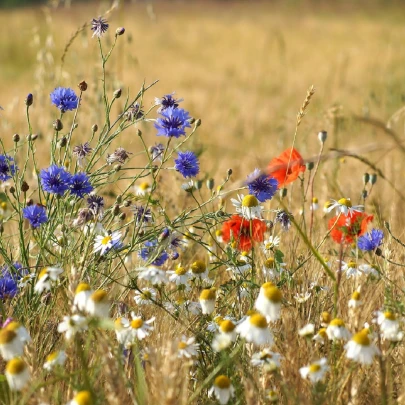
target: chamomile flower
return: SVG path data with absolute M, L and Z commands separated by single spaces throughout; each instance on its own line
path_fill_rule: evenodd
M 323 311 L 320 316 L 320 318 L 321 326 L 326 328 L 330 323 L 332 321 L 332 317 L 330 313 L 327 311 Z
M 0 330 L 0 353 L 2 357 L 6 360 L 10 360 L 23 354 L 24 345 L 23 341 L 19 338 L 18 334 L 13 330 L 5 328 Z
M 118 317 L 114 322 L 114 327 L 118 343 L 124 345 L 126 344 L 128 337 L 128 329 L 129 321 L 127 318 L 123 317 Z
M 318 344 L 323 345 L 327 342 L 328 338 L 328 336 L 326 332 L 326 328 L 320 328 L 317 333 L 316 333 L 312 339 Z
M 78 392 L 71 401 L 68 402 L 67 405 L 93 405 L 93 398 L 91 393 L 92 392 L 83 390 Z
M 121 233 L 117 231 L 115 231 L 111 233 L 105 233 L 101 235 L 97 235 L 95 238 L 94 244 L 94 248 L 93 252 L 95 253 L 100 252 L 100 255 L 103 255 L 107 253 L 113 248 L 117 248 L 117 247 L 121 246 Z
M 228 319 L 223 319 L 219 324 L 218 333 L 214 337 L 212 344 L 213 349 L 218 352 L 225 349 L 231 345 L 236 339 L 236 325 L 232 320 Z
M 189 270 L 190 278 L 198 278 L 202 280 L 203 280 L 207 279 L 208 275 L 208 270 L 206 264 L 201 260 L 195 260 L 197 261 L 193 262 Z
M 89 298 L 93 292 L 89 284 L 85 283 L 79 283 L 77 287 L 76 287 L 74 299 L 73 304 L 73 310 L 85 311 L 85 310 L 87 306 L 87 302 Z
M 310 208 L 313 211 L 315 211 L 319 209 L 319 204 L 318 199 L 317 197 L 313 197 L 312 200 Z
M 213 313 L 215 309 L 216 290 L 215 288 L 212 288 L 208 289 L 203 289 L 200 294 L 199 301 L 202 309 L 202 313 L 205 314 L 209 314 Z
M 275 286 L 270 283 L 264 283 L 260 289 L 259 295 L 255 302 L 255 308 L 259 311 L 264 315 L 265 315 L 268 321 L 277 321 L 280 317 L 282 295 L 281 291 Z
M 238 195 L 238 199 L 231 199 L 232 203 L 236 208 L 236 212 L 241 214 L 245 219 L 251 220 L 256 218 L 261 219 L 262 215 L 263 207 L 259 205 L 258 199 L 253 195 L 248 195 L 244 196 L 242 195 Z
M 187 285 L 188 282 L 190 278 L 190 274 L 185 267 L 183 267 L 179 264 L 176 268 L 175 270 L 171 270 L 167 271 L 167 272 L 169 276 L 169 281 L 175 283 L 177 286 L 182 285 Z
M 140 196 L 144 196 L 150 193 L 152 189 L 149 183 L 145 181 L 144 181 L 140 183 L 136 185 L 135 184 L 135 189 L 136 195 Z
M 64 270 L 58 267 L 47 267 L 42 269 L 38 276 L 38 280 L 34 287 L 34 291 L 40 294 L 44 291 L 49 291 L 51 288 L 51 284 L 52 280 L 53 282 L 57 281 L 60 275 L 63 271 Z
M 308 301 L 311 296 L 311 292 L 307 291 L 304 293 L 297 293 L 294 295 L 294 299 L 299 303 L 301 304 L 306 302 L 307 301 Z
M 269 348 L 265 348 L 261 351 L 253 354 L 251 360 L 251 365 L 258 367 L 263 367 L 267 371 L 273 371 L 281 367 L 280 363 L 281 355 L 278 353 L 272 352 Z
M 23 344 L 31 342 L 31 337 L 27 329 L 17 321 L 12 320 L 3 328 L 14 331 Z
M 108 318 L 110 309 L 110 303 L 107 292 L 103 290 L 96 290 L 91 294 L 86 303 L 86 311 L 89 315 L 101 318 Z
M 268 257 L 264 262 L 262 267 L 262 271 L 263 275 L 266 279 L 275 280 L 280 278 L 282 274 L 286 269 L 285 270 L 286 263 L 277 263 L 273 257 Z
M 151 282 L 151 284 L 155 285 L 159 285 L 164 284 L 168 282 L 166 271 L 163 270 L 155 266 L 151 265 L 147 267 L 145 267 L 140 269 L 138 277 L 141 279 Z
M 365 263 L 362 264 L 358 266 L 358 267 L 360 271 L 366 275 L 368 275 L 377 279 L 381 277 L 381 273 L 379 267 L 376 265 L 372 265 Z
M 189 301 L 185 301 L 184 303 L 184 307 L 185 307 L 187 311 L 194 315 L 199 315 L 202 313 L 202 309 L 200 304 L 199 302 Z
M 321 358 L 323 359 L 318 360 L 307 366 L 300 368 L 300 372 L 301 376 L 304 380 L 308 378 L 312 383 L 316 383 L 324 379 L 325 375 L 329 368 L 327 364 L 327 359 L 325 358 Z
M 348 303 L 348 307 L 353 309 L 357 308 L 362 305 L 360 290 L 359 288 L 355 291 L 354 291 Z
M 216 377 L 213 385 L 209 391 L 209 396 L 214 395 L 221 405 L 227 404 L 234 394 L 234 388 L 231 383 L 231 381 L 228 377 L 224 375 L 219 375 L 221 376 Z
M 51 371 L 54 367 L 59 365 L 63 366 L 66 360 L 66 355 L 65 351 L 61 350 L 62 351 L 57 351 L 53 352 L 47 356 L 46 361 L 43 366 L 47 371 Z
M 375 356 L 380 355 L 380 351 L 371 341 L 369 335 L 369 329 L 366 328 L 361 331 L 355 334 L 349 342 L 345 346 L 346 353 L 346 357 L 362 364 L 368 365 L 372 364 L 373 360 Z
M 64 316 L 62 322 L 58 326 L 58 333 L 64 333 L 67 340 L 69 340 L 79 332 L 83 331 L 87 329 L 87 319 L 84 317 L 76 314 L 71 316 Z
M 262 249 L 265 253 L 269 253 L 271 251 L 275 248 L 279 246 L 280 242 L 280 237 L 278 236 L 269 236 L 269 238 L 264 240 L 262 245 Z
M 143 320 L 141 316 L 136 316 L 134 312 L 131 313 L 132 320 L 129 320 L 127 324 L 124 326 L 128 328 L 128 338 L 127 345 L 135 342 L 135 340 L 142 340 L 146 337 L 152 332 L 154 328 L 151 324 L 155 321 L 155 316 L 146 321 Z
M 30 378 L 30 374 L 27 366 L 22 359 L 17 357 L 18 358 L 13 358 L 8 361 L 6 365 L 5 374 L 10 390 L 15 391 L 21 391 L 27 384 Z
M 364 208 L 364 206 L 363 205 L 359 205 L 353 206 L 351 202 L 350 198 L 342 198 L 338 200 L 337 201 L 332 199 L 331 201 L 331 205 L 327 208 L 327 212 L 331 212 L 334 209 L 336 209 L 336 213 L 337 215 L 341 213 L 347 216 L 352 216 L 354 212 L 363 212 Z
M 328 336 L 329 340 L 349 340 L 351 336 L 351 334 L 345 326 L 345 324 L 343 320 L 339 318 L 334 318 L 329 324 L 326 329 L 326 332 Z
M 230 271 L 235 275 L 242 276 L 243 276 L 250 272 L 252 268 L 251 264 L 246 261 L 242 260 L 237 260 L 235 264 L 233 263 L 225 270 Z
M 396 316 L 393 312 L 389 311 L 377 311 L 375 315 L 377 316 L 374 322 L 376 322 L 380 327 L 383 339 L 391 341 L 397 341 L 402 340 L 403 336 L 403 332 L 400 331 L 400 324 Z
M 255 313 L 250 315 L 243 321 L 237 326 L 236 331 L 238 333 L 248 342 L 253 343 L 257 345 L 266 344 L 273 345 L 273 336 L 268 326 L 268 321 L 267 323 L 266 317 L 259 313 Z
M 298 331 L 299 336 L 304 337 L 311 337 L 314 335 L 315 325 L 311 323 L 310 323 L 306 325 Z
M 187 337 L 183 335 L 177 346 L 178 348 L 178 357 L 183 358 L 181 357 L 190 358 L 197 356 L 198 352 L 199 344 L 195 342 L 195 338 L 193 337 L 187 338 Z
M 323 207 L 323 211 L 324 213 L 328 213 L 330 212 L 329 208 L 333 205 L 333 202 L 329 200 L 325 202 Z
M 362 275 L 363 274 L 359 267 L 358 267 L 357 263 L 351 260 L 352 261 L 347 262 L 341 261 L 341 270 L 345 272 L 346 276 L 348 279 L 352 277 L 358 277 Z
M 218 353 L 228 348 L 232 343 L 233 342 L 231 338 L 226 334 L 219 333 L 214 336 L 214 337 L 211 345 L 214 351 Z
M 147 288 L 143 288 L 141 292 L 136 290 L 135 294 L 134 299 L 137 305 L 147 305 L 151 304 L 156 300 L 156 296 L 157 294 L 155 289 L 146 287 Z

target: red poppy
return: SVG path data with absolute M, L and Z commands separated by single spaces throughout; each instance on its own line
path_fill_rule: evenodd
M 272 177 L 278 180 L 278 188 L 284 187 L 285 185 L 290 183 L 297 179 L 300 173 L 305 171 L 306 167 L 303 160 L 301 155 L 296 149 L 292 148 L 288 148 L 278 156 L 272 159 L 268 166 L 268 174 Z
M 346 242 L 347 243 L 352 243 L 355 237 L 358 237 L 362 235 L 366 232 L 368 223 L 373 220 L 373 216 L 362 212 L 354 211 L 351 216 L 342 214 L 334 217 L 329 220 L 328 226 L 331 231 L 331 235 L 333 239 L 338 243 Z
M 224 242 L 229 242 L 233 237 L 233 240 L 237 241 L 239 250 L 244 251 L 249 251 L 252 247 L 252 242 L 255 241 L 260 242 L 264 240 L 264 234 L 266 230 L 266 226 L 265 222 L 258 219 L 248 220 L 238 215 L 233 215 L 229 220 L 223 223 L 222 234 Z

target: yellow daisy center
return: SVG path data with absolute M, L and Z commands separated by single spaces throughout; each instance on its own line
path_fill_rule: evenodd
M 370 340 L 368 336 L 368 329 L 363 329 L 363 330 L 355 334 L 352 339 L 353 341 L 362 346 L 369 346 L 370 344 Z
M 224 333 L 229 333 L 233 332 L 235 328 L 235 324 L 231 321 L 229 320 L 225 320 L 220 323 L 220 330 Z
M 19 358 L 14 358 L 7 363 L 6 368 L 6 372 L 12 375 L 17 375 L 23 372 L 24 371 L 26 366 L 23 360 Z
M 115 329 L 119 330 L 123 329 L 122 320 L 122 318 L 120 317 L 118 318 L 114 321 L 114 323 Z
M 14 321 L 11 322 L 4 328 L 12 331 L 15 331 L 22 325 L 18 322 Z
M 323 338 L 327 338 L 326 328 L 322 328 L 318 331 L 318 335 L 322 337 Z
M 265 283 L 260 287 L 263 289 L 269 288 L 270 287 L 274 287 L 274 284 L 271 282 L 267 282 Z
M 339 318 L 334 318 L 336 319 L 333 319 L 330 323 L 331 326 L 344 327 L 345 325 L 344 321 L 343 320 Z
M 200 300 L 215 300 L 216 296 L 216 290 L 214 289 L 205 289 L 201 291 L 200 296 Z
M 131 327 L 134 329 L 138 329 L 142 327 L 144 322 L 143 321 L 141 318 L 138 318 L 131 321 Z
M 59 354 L 59 353 L 60 352 L 56 351 L 54 352 L 53 352 L 47 356 L 46 360 L 48 361 L 46 362 L 52 362 L 56 360 Z
M 109 235 L 105 236 L 101 241 L 102 246 L 103 245 L 107 245 L 112 239 L 113 238 Z
M 148 182 L 142 182 L 141 184 L 140 182 L 139 188 L 140 190 L 145 191 L 149 188 L 150 188 L 150 186 Z
M 204 262 L 200 260 L 196 260 L 191 266 L 191 269 L 194 274 L 201 274 L 205 272 L 206 270 L 206 266 Z
M 273 286 L 272 287 L 268 287 L 264 289 L 264 294 L 267 299 L 275 303 L 277 303 L 281 302 L 282 298 L 282 294 L 280 290 L 277 287 Z
M 1 208 L 4 210 L 8 209 L 7 208 L 7 203 L 6 202 L 2 202 L 1 204 Z
M 103 290 L 96 290 L 91 296 L 91 300 L 97 303 L 106 302 L 107 300 L 107 292 Z
M 146 290 L 147 291 L 143 291 L 141 295 L 141 298 L 148 300 L 150 300 L 152 296 L 152 293 L 150 291 Z
M 38 279 L 40 279 L 47 275 L 48 273 L 48 268 L 44 268 L 39 274 Z
M 93 403 L 92 396 L 90 392 L 88 391 L 81 391 L 77 393 L 74 399 L 78 405 L 92 405 Z
M 353 300 L 357 301 L 360 300 L 360 293 L 359 291 L 355 291 L 355 293 L 354 291 L 351 297 L 352 299 Z
M 188 346 L 186 342 L 182 341 L 178 343 L 178 348 L 179 350 L 183 350 L 187 348 L 187 346 Z
M 331 321 L 331 316 L 329 312 L 325 311 L 321 313 L 321 320 L 324 324 L 325 323 L 329 324 Z
M 177 267 L 175 271 L 175 274 L 178 275 L 182 275 L 186 274 L 187 270 L 183 267 Z
M 317 197 L 313 197 L 312 199 L 312 203 L 317 204 L 318 202 L 318 198 Z
M 351 261 L 347 263 L 347 267 L 350 268 L 356 268 L 357 266 L 356 262 L 352 261 Z
M 389 311 L 385 311 L 387 312 L 384 312 L 384 317 L 387 319 L 394 321 L 396 320 L 396 315 L 393 313 Z
M 218 237 L 222 236 L 223 233 L 222 230 L 216 230 L 215 235 L 216 233 L 217 238 Z
M 227 389 L 230 387 L 231 383 L 230 379 L 227 376 L 223 375 L 219 375 L 221 376 L 216 377 L 214 381 L 214 385 L 221 389 Z
M 262 315 L 257 313 L 253 315 L 251 315 L 249 320 L 250 324 L 262 329 L 266 328 L 268 326 L 267 323 L 266 318 Z
M 275 268 L 275 262 L 274 258 L 269 258 L 264 262 L 264 266 L 267 268 Z
M 268 353 L 263 353 L 262 355 L 261 353 L 260 360 L 268 360 L 273 358 L 272 354 Z
M 333 202 L 329 201 L 326 201 L 324 205 L 324 208 L 327 209 L 333 205 Z
M 310 373 L 315 373 L 319 371 L 320 371 L 321 367 L 319 364 L 315 363 L 314 363 L 310 365 L 309 368 Z
M 338 200 L 338 204 L 345 206 L 349 208 L 353 207 L 352 206 L 352 204 L 350 200 L 351 199 L 342 198 Z
M 259 203 L 256 197 L 252 195 L 247 195 L 243 198 L 242 202 L 242 206 L 249 208 L 256 207 L 260 204 Z
M 76 288 L 75 293 L 77 294 L 83 291 L 87 291 L 91 290 L 90 285 L 86 283 L 79 283 L 77 287 Z
M 0 331 L 0 344 L 3 345 L 10 343 L 17 337 L 17 335 L 15 331 L 7 329 L 4 329 Z
M 214 318 L 214 322 L 218 325 L 220 325 L 223 321 L 224 320 L 222 316 L 217 316 Z

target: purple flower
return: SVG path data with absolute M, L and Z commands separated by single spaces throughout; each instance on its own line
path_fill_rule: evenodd
M 372 231 L 358 238 L 358 245 L 359 249 L 366 251 L 372 251 L 379 247 L 382 243 L 382 240 L 384 236 L 383 232 L 381 230 L 373 229 L 372 230 Z
M 63 112 L 76 109 L 78 105 L 78 98 L 73 90 L 70 88 L 59 87 L 54 89 L 54 90 L 50 95 L 52 103 Z
M 10 277 L 5 276 L 7 277 L 0 277 L 0 299 L 3 300 L 7 298 L 12 298 L 17 294 L 18 290 L 17 281 Z
M 140 257 L 147 262 L 151 260 L 153 261 L 150 264 L 157 266 L 161 266 L 165 263 L 169 256 L 168 255 L 166 251 L 159 252 L 158 245 L 158 241 L 156 240 L 152 240 L 154 241 L 148 241 L 144 243 L 144 248 L 142 248 L 139 254 Z
M 188 177 L 192 177 L 196 176 L 199 172 L 199 162 L 195 154 L 190 151 L 183 152 L 178 152 L 178 159 L 175 159 L 175 169 L 182 174 L 182 176 L 186 178 Z
M 160 143 L 159 144 L 155 144 L 155 145 L 150 147 L 149 150 L 152 156 L 152 160 L 157 160 L 162 161 L 163 153 L 165 149 L 164 145 Z
M 83 196 L 93 191 L 93 188 L 90 182 L 88 177 L 85 173 L 81 172 L 75 174 L 71 177 L 70 190 L 71 194 L 81 198 L 85 197 Z
M 33 228 L 37 228 L 48 221 L 48 217 L 47 217 L 45 208 L 43 206 L 37 205 L 30 205 L 32 206 L 25 207 L 23 210 L 23 215 L 30 223 Z
M 277 180 L 262 173 L 259 169 L 255 169 L 247 178 L 247 183 L 249 190 L 249 194 L 253 195 L 261 202 L 263 202 L 271 199 L 277 191 L 278 187 L 278 182 Z
M 168 94 L 163 96 L 161 99 L 157 98 L 155 98 L 155 104 L 161 106 L 158 111 L 159 113 L 164 110 L 171 107 L 176 108 L 178 108 L 179 104 L 184 99 L 176 99 L 173 97 L 174 93 L 170 94 Z
M 189 113 L 183 109 L 171 107 L 169 107 L 159 113 L 164 117 L 156 119 L 155 127 L 158 131 L 157 136 L 162 136 L 179 138 L 181 135 L 185 135 L 185 128 L 191 126 L 188 121 L 190 118 Z
M 70 173 L 66 172 L 64 168 L 56 165 L 52 165 L 47 169 L 41 170 L 40 174 L 41 184 L 44 191 L 55 194 L 62 195 L 69 189 L 71 182 L 72 177 Z
M 97 36 L 99 39 L 108 29 L 109 25 L 106 20 L 101 17 L 97 18 L 99 19 L 94 19 L 93 17 L 91 24 L 92 25 L 91 30 L 95 31 L 94 32 L 92 37 Z
M 0 157 L 0 181 L 4 182 L 11 178 L 15 173 L 17 169 L 18 169 L 14 163 L 14 159 L 11 157 L 5 154 L 1 154 Z
M 105 203 L 103 198 L 104 197 L 93 194 L 87 198 L 87 203 L 89 210 L 94 214 L 92 215 L 97 216 L 101 217 L 103 215 Z

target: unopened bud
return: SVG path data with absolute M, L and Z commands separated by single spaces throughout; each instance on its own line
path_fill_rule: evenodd
M 203 181 L 201 180 L 196 180 L 194 184 L 194 187 L 198 190 L 200 190 L 202 187 Z
M 87 90 L 88 86 L 86 82 L 85 81 L 81 81 L 78 85 L 78 86 L 80 90 L 81 91 L 83 92 Z
M 16 190 L 15 189 L 12 185 L 9 190 L 11 194 L 14 194 Z
M 124 27 L 120 27 L 116 29 L 116 36 L 120 36 L 124 34 L 125 33 L 125 29 Z
M 73 125 L 73 129 L 76 129 L 78 127 L 78 123 L 74 123 Z
M 26 192 L 29 190 L 29 186 L 26 181 L 23 181 L 21 185 L 21 191 L 25 193 Z
M 20 137 L 19 134 L 14 134 L 13 137 L 13 141 L 16 143 L 20 141 Z
M 116 216 L 120 213 L 120 209 L 119 205 L 114 205 L 113 210 L 112 212 L 114 216 Z
M 122 195 L 118 195 L 116 198 L 116 203 L 119 204 L 122 202 Z
M 318 138 L 321 143 L 324 143 L 326 141 L 327 137 L 327 132 L 325 131 L 320 131 L 318 134 Z
M 214 188 L 215 183 L 213 178 L 211 178 L 207 180 L 206 184 L 208 189 L 211 190 Z
M 124 206 L 125 207 L 129 207 L 131 205 L 131 201 L 127 200 L 126 201 L 125 200 L 123 204 Z
M 314 168 L 314 162 L 307 162 L 306 164 L 306 168 L 310 171 Z
M 57 131 L 59 131 L 63 129 L 63 125 L 61 120 L 60 119 L 56 119 L 53 123 L 53 128 Z
M 198 127 L 201 125 L 201 119 L 200 118 L 195 121 L 195 126 Z
M 225 215 L 224 211 L 220 210 L 218 210 L 215 214 L 216 217 L 220 218 L 224 216 Z
M 123 212 L 119 215 L 119 219 L 121 220 L 125 220 L 126 218 L 126 214 L 127 213 Z
M 375 174 L 371 174 L 370 177 L 370 184 L 374 185 L 376 183 L 377 179 L 377 174 L 373 173 Z
M 95 123 L 92 127 L 92 132 L 94 133 L 98 131 L 98 125 L 96 124 Z
M 61 148 L 65 147 L 67 143 L 67 139 L 66 137 L 62 137 L 59 141 L 59 147 Z
M 3 234 L 4 230 L 4 227 L 3 222 L 0 222 L 0 234 Z
M 118 99 L 119 98 L 121 97 L 122 91 L 121 89 L 116 89 L 118 90 L 115 90 L 113 94 L 114 98 Z
M 370 179 L 370 177 L 369 173 L 364 173 L 363 178 L 363 182 L 365 186 L 369 181 Z
M 378 256 L 383 256 L 383 253 L 381 249 L 379 248 L 378 247 L 375 251 L 375 254 Z
M 170 255 L 170 259 L 173 260 L 177 260 L 179 257 L 179 253 L 175 251 L 176 252 L 174 252 Z
M 188 120 L 190 124 L 194 124 L 195 122 L 195 118 L 192 117 Z
M 140 129 L 137 129 L 137 136 L 140 136 L 138 137 L 142 136 L 142 133 Z
M 280 197 L 283 198 L 287 196 L 287 189 L 285 188 L 281 188 L 280 191 Z
M 29 93 L 26 98 L 25 100 L 25 104 L 28 106 L 31 106 L 33 103 L 33 95 L 30 93 Z
M 30 198 L 26 200 L 26 206 L 32 206 L 34 203 L 33 199 L 31 198 Z
M 117 172 L 122 169 L 120 168 L 123 167 L 119 164 L 118 164 L 113 167 L 113 168 L 115 172 Z
M 367 198 L 368 194 L 367 190 L 362 190 L 362 198 L 365 199 Z
M 233 171 L 231 168 L 229 170 L 228 168 L 227 175 L 229 177 L 232 175 Z

